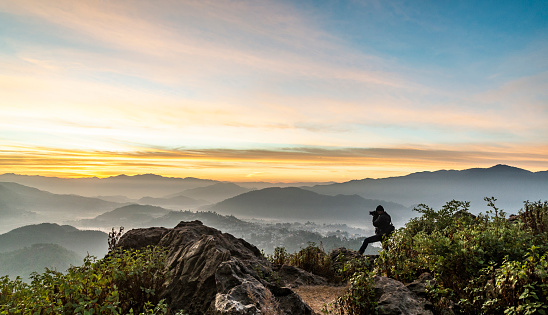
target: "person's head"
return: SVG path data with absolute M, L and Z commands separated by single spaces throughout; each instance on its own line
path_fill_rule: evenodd
M 380 214 L 384 212 L 384 207 L 383 209 L 382 205 L 380 205 L 376 207 L 376 210 L 377 214 Z

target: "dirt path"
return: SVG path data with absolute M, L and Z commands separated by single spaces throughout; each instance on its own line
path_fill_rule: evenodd
M 325 304 L 332 302 L 338 297 L 344 293 L 348 286 L 332 286 L 320 285 L 318 286 L 302 286 L 293 289 L 316 313 L 321 314 L 325 314 L 321 312 L 321 311 Z

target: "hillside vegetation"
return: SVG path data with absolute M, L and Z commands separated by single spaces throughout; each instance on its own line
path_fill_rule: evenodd
M 87 257 L 82 266 L 72 267 L 65 273 L 49 269 L 40 274 L 36 273 L 31 277 L 32 281 L 28 284 L 19 279 L 12 281 L 6 276 L 0 278 L 0 314 L 168 314 L 168 309 L 165 303 L 157 298 L 156 290 L 166 278 L 167 274 L 164 270 L 165 252 L 157 248 L 147 248 L 140 251 L 134 252 L 117 250 L 112 252 L 106 257 L 100 260 L 96 260 L 92 257 Z
M 434 277 L 427 291 L 437 313 L 442 314 L 449 310 L 459 314 L 547 314 L 548 307 L 548 202 L 527 202 L 517 218 L 510 220 L 504 218 L 505 214 L 496 207 L 494 198 L 485 198 L 492 210 L 487 213 L 476 216 L 469 214 L 469 202 L 451 201 L 437 211 L 425 205 L 418 206 L 415 210 L 423 214 L 418 218 L 412 219 L 405 227 L 396 231 L 388 242 L 389 250 L 382 251 L 376 263 L 374 272 L 360 271 L 351 276 L 351 288 L 348 294 L 340 299 L 338 305 L 343 313 L 351 314 L 364 313 L 375 309 L 371 288 L 371 278 L 373 274 L 385 275 L 403 282 L 409 282 L 415 279 L 423 272 L 430 272 Z
M 10 252 L 0 254 L 0 275 L 9 275 L 13 280 L 17 277 L 21 277 L 23 281 L 28 281 L 33 272 L 43 272 L 47 267 L 53 270 L 64 271 L 74 265 L 79 265 L 83 262 L 81 256 L 76 253 L 56 244 L 32 244 L 34 245 Z
M 294 254 L 289 254 L 282 248 L 278 248 L 270 258 L 273 264 L 291 264 L 338 281 L 348 281 L 349 289 L 332 304 L 326 306 L 326 312 L 341 314 L 374 314 L 378 312 L 373 287 L 373 275 L 384 275 L 406 283 L 418 278 L 425 271 L 434 277 L 428 284 L 426 294 L 433 305 L 435 314 L 546 314 L 548 310 L 548 202 L 526 202 L 518 216 L 507 219 L 505 213 L 496 207 L 494 198 L 485 198 L 491 211 L 477 216 L 469 213 L 469 202 L 450 201 L 438 211 L 423 204 L 414 208 L 420 215 L 395 232 L 386 243 L 387 249 L 382 251 L 372 267 L 367 259 L 352 259 L 342 264 L 313 243 Z M 48 270 L 42 274 L 35 274 L 30 285 L 6 277 L 0 278 L 0 312 L 11 314 L 59 314 L 126 313 L 167 314 L 168 310 L 155 294 L 156 288 L 168 275 L 163 272 L 165 254 L 156 248 L 135 252 L 113 252 L 105 258 L 97 261 L 87 257 L 83 266 L 70 268 L 66 274 Z

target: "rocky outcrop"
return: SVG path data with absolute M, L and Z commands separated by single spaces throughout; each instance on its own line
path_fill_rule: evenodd
M 300 297 L 282 283 L 273 271 L 270 264 L 256 247 L 243 240 L 203 225 L 200 221 L 180 222 L 174 229 L 156 228 L 129 230 L 119 241 L 117 246 L 126 249 L 142 248 L 142 244 L 160 246 L 168 249 L 166 267 L 170 273 L 168 280 L 162 287 L 159 293 L 161 298 L 165 298 L 172 311 L 182 309 L 191 314 L 312 314 L 311 308 L 302 301 Z
M 324 285 L 328 284 L 327 279 L 321 276 L 316 275 L 309 272 L 296 267 L 284 264 L 280 266 L 273 266 L 273 270 L 276 275 L 278 280 L 286 286 L 293 288 L 298 287 L 302 285 Z
M 433 314 L 432 309 L 432 304 L 423 297 L 419 296 L 420 292 L 422 289 L 422 285 L 418 283 L 414 284 L 412 287 L 417 293 L 412 291 L 402 283 L 396 280 L 387 277 L 379 276 L 374 276 L 374 289 L 378 305 L 377 306 L 377 312 L 381 315 L 429 315 Z

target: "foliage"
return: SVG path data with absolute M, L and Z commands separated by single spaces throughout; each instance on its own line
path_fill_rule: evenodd
M 350 286 L 346 293 L 336 299 L 332 306 L 339 315 L 349 314 L 376 314 L 377 312 L 376 308 L 377 304 L 375 300 L 374 285 L 373 278 L 369 271 L 364 270 L 357 272 L 356 271 L 349 280 Z M 328 311 L 327 307 L 323 310 L 326 312 Z
M 273 255 L 268 255 L 267 257 L 271 263 L 279 265 L 285 264 L 294 266 L 302 269 L 317 275 L 323 276 L 329 279 L 334 279 L 336 275 L 332 267 L 332 263 L 329 256 L 321 246 L 317 247 L 315 243 L 309 241 L 308 246 L 293 254 L 288 254 L 285 248 L 279 247 L 275 248 Z
M 42 271 L 47 267 L 51 269 L 61 270 L 65 270 L 72 265 L 77 265 L 82 262 L 82 258 L 76 253 L 56 244 L 32 244 L 34 245 L 10 252 L 3 252 L 0 256 L 0 275 L 9 275 L 12 280 L 19 276 L 26 282 L 30 281 L 30 276 L 33 272 Z
M 117 244 L 123 233 L 124 229 L 124 228 L 122 225 L 117 232 L 114 227 L 112 229 L 110 233 L 109 231 L 108 238 L 108 252 L 111 252 L 115 250 Z
M 333 313 L 342 315 L 347 314 L 377 314 L 374 287 L 373 275 L 370 270 L 369 261 L 366 259 L 358 259 L 354 258 L 346 261 L 337 272 L 343 280 L 348 281 L 350 285 L 348 289 L 343 295 L 339 297 L 333 302 L 325 306 L 321 311 L 332 315 Z
M 428 271 L 435 276 L 435 284 L 429 288 L 429 293 L 439 310 L 448 305 L 450 300 L 454 301 L 464 314 L 499 314 L 503 312 L 510 314 L 542 314 L 548 305 L 546 301 L 548 276 L 546 270 L 547 235 L 544 229 L 544 219 L 548 214 L 546 203 L 526 203 L 525 214 L 521 214 L 522 220 L 511 222 L 505 219 L 505 213 L 496 207 L 494 198 L 485 198 L 491 210 L 477 216 L 468 213 L 469 203 L 457 201 L 448 202 L 441 210 L 436 211 L 424 205 L 419 205 L 415 210 L 421 213 L 421 217 L 413 219 L 403 228 L 395 232 L 388 242 L 390 250 L 381 252 L 377 262 L 376 272 L 404 282 L 409 282 L 415 279 L 423 272 Z
M 280 247 L 276 248 L 273 254 L 266 257 L 274 264 L 280 265 L 286 264 L 295 266 L 308 271 L 312 273 L 324 276 L 330 280 L 335 282 L 346 281 L 350 282 L 350 287 L 343 296 L 338 297 L 336 301 L 329 305 L 325 306 L 323 311 L 327 313 L 350 314 L 374 314 L 376 305 L 374 299 L 373 282 L 372 275 L 370 271 L 371 267 L 369 260 L 364 257 L 350 259 L 346 260 L 341 253 L 333 262 L 330 255 L 326 254 L 322 247 L 310 242 L 308 246 L 293 254 L 288 254 L 285 248 Z M 336 271 L 334 266 L 340 266 Z
M 531 203 L 528 201 L 526 201 L 523 209 L 520 214 L 524 227 L 531 230 L 533 234 L 541 236 L 546 236 L 548 233 L 548 201 L 541 202 L 541 201 Z
M 541 254 L 537 246 L 532 246 L 525 256 L 524 260 L 516 261 L 505 258 L 503 264 L 498 268 L 491 266 L 482 269 L 480 277 L 471 280 L 467 290 L 469 298 L 460 301 L 461 305 L 469 312 L 488 314 L 546 314 L 548 310 L 548 253 Z
M 127 251 L 117 250 L 113 251 L 105 258 L 97 260 L 93 257 L 86 257 L 82 266 L 72 267 L 64 274 L 60 272 L 48 269 L 42 274 L 34 273 L 30 284 L 22 282 L 20 278 L 12 281 L 7 277 L 0 278 L 0 314 L 152 314 L 168 314 L 168 309 L 163 301 L 159 301 L 156 292 L 160 284 L 168 277 L 163 267 L 166 255 L 164 250 L 154 247 L 150 247 L 137 251 Z

